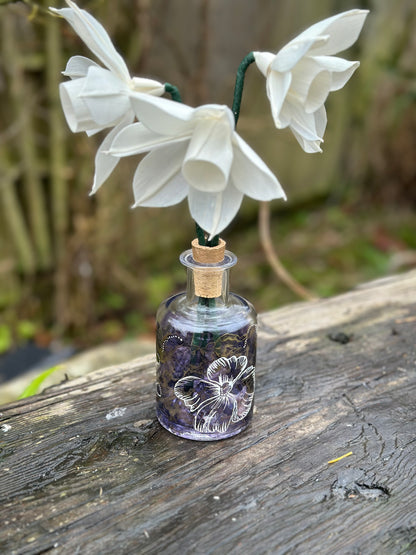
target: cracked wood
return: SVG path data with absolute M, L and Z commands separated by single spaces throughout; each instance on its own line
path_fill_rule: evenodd
M 416 551 L 416 491 L 414 467 L 416 452 L 416 271 L 365 285 L 342 296 L 289 306 L 260 315 L 255 413 L 252 426 L 239 436 L 217 443 L 200 443 L 176 438 L 158 426 L 154 411 L 154 358 L 143 358 L 56 386 L 43 394 L 1 408 L 0 437 L 0 551 L 8 554 L 71 553 L 216 553 L 320 553 L 410 553 Z M 350 451 L 351 456 L 327 464 Z

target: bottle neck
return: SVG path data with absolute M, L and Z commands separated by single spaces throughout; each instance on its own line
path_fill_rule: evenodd
M 204 306 L 208 306 L 227 305 L 229 296 L 229 269 L 193 268 L 187 267 L 187 288 L 186 293 L 188 302 L 193 303 L 198 303 Z
M 222 304 L 227 304 L 229 296 L 229 270 L 237 261 L 237 257 L 229 251 L 225 250 L 225 244 L 221 239 L 221 243 L 218 248 L 222 249 L 220 253 L 215 247 L 211 248 L 196 246 L 193 241 L 193 249 L 183 252 L 180 257 L 180 261 L 187 269 L 187 300 L 192 303 L 196 302 L 200 305 L 205 306 L 216 306 Z

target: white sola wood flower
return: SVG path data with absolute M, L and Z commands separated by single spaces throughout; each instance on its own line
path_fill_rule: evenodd
M 329 93 L 342 88 L 360 64 L 356 61 L 348 61 L 333 55 L 351 46 L 358 37 L 368 13 L 367 10 L 353 9 L 326 19 L 313 25 L 287 44 L 276 54 L 265 52 L 254 52 L 255 63 L 266 78 L 267 94 L 271 104 L 272 114 L 276 127 L 280 129 L 289 127 L 305 152 L 321 152 L 320 144 L 323 140 L 323 136 L 327 121 L 324 103 Z
M 222 231 L 236 215 L 244 195 L 263 201 L 285 197 L 285 193 L 274 175 L 260 158 L 235 131 L 235 123 L 232 111 L 226 106 L 212 104 L 194 108 L 169 100 L 136 93 L 130 99 L 140 123 L 134 123 L 124 128 L 115 138 L 109 151 L 113 156 L 121 157 L 150 151 L 139 164 L 133 179 L 135 206 L 162 207 L 177 204 L 187 197 L 191 214 L 200 227 L 209 233 L 211 238 Z
M 106 153 L 115 135 L 125 126 L 134 121 L 134 113 L 129 98 L 130 94 L 138 91 L 154 95 L 162 95 L 165 90 L 164 85 L 151 79 L 131 77 L 123 58 L 119 55 L 102 25 L 86 11 L 81 9 L 72 0 L 65 0 L 69 8 L 58 9 L 50 8 L 51 10 L 65 18 L 88 47 L 103 64 L 105 68 L 86 57 L 76 56 L 70 58 L 64 72 L 71 80 L 60 85 L 60 97 L 67 122 L 73 132 L 85 131 L 90 135 L 110 127 L 115 127 L 106 137 L 97 152 L 95 161 L 96 167 L 92 192 L 96 191 L 107 178 L 118 162 L 117 158 Z

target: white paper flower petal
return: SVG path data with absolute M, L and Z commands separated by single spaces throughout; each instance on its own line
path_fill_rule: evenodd
M 189 187 L 180 170 L 158 191 L 152 196 L 147 199 L 135 204 L 134 207 L 138 206 L 149 207 L 166 207 L 175 205 L 183 201 L 188 196 Z M 133 186 L 136 185 L 134 181 Z
M 182 134 L 188 131 L 191 132 L 191 121 L 195 110 L 188 106 L 179 102 L 140 93 L 133 93 L 130 98 L 132 105 L 138 119 L 147 127 L 154 132 L 167 135 L 173 135 Z
M 295 129 L 291 128 L 291 131 L 303 150 L 307 153 L 322 153 L 322 150 L 320 146 L 321 141 L 319 140 L 312 141 L 310 140 L 306 140 L 302 135 L 298 133 Z
M 271 103 L 272 110 L 272 114 L 275 124 L 278 129 L 284 129 L 290 122 L 282 118 L 281 111 L 291 84 L 292 79 L 292 75 L 290 72 L 284 73 L 272 72 L 267 82 L 267 95 Z
M 320 145 L 326 125 L 326 112 L 322 109 L 329 92 L 342 88 L 358 66 L 358 62 L 351 62 L 330 56 L 352 45 L 358 37 L 368 12 L 367 10 L 350 10 L 326 19 L 311 26 L 285 46 L 272 59 L 269 53 L 255 53 L 255 59 L 259 68 L 266 77 L 266 87 L 274 122 L 277 128 L 290 127 L 296 138 L 306 152 L 321 152 Z
M 365 20 L 368 14 L 368 10 L 353 9 L 333 16 L 313 25 L 299 36 L 302 37 L 324 35 L 328 35 L 329 39 L 325 44 L 317 44 L 312 47 L 310 53 L 314 55 L 331 55 L 342 51 L 350 47 L 357 39 L 362 29 Z
M 290 92 L 300 103 L 304 104 L 305 110 L 310 113 L 316 111 L 325 101 L 331 89 L 331 74 L 328 69 L 317 62 L 314 57 L 308 56 L 300 60 L 292 72 L 292 86 Z
M 310 84 L 307 96 L 304 103 L 305 111 L 308 113 L 312 113 L 316 111 L 319 107 L 323 105 L 326 100 L 331 89 L 332 80 L 331 75 L 328 71 L 322 71 L 317 74 Z
M 129 117 L 126 116 L 116 127 L 110 131 L 101 144 L 97 151 L 95 158 L 95 172 L 93 184 L 90 194 L 94 194 L 107 179 L 114 169 L 119 161 L 119 158 L 109 155 L 108 150 L 114 138 L 124 126 L 128 125 L 133 119 L 133 114 Z
M 150 130 L 140 122 L 126 126 L 115 138 L 109 150 L 110 154 L 121 157 L 144 153 L 150 150 L 159 148 L 165 145 L 189 140 L 189 136 L 178 136 L 174 137 L 161 135 Z
M 326 110 L 324 105 L 323 105 L 313 114 L 315 121 L 315 126 L 317 134 L 319 137 L 323 137 L 326 128 L 327 122 L 327 117 Z
M 234 148 L 234 159 L 231 174 L 235 187 L 241 192 L 256 200 L 267 201 L 278 198 L 286 199 L 286 196 L 280 184 L 275 176 L 263 161 L 239 135 L 235 133 L 233 138 Z
M 206 231 L 210 234 L 210 239 L 214 236 L 218 234 L 229 225 L 237 213 L 242 202 L 243 194 L 230 182 L 226 189 L 218 193 L 207 193 L 190 187 L 188 197 L 188 201 L 191 215 L 196 222 Z
M 358 61 L 349 61 L 342 58 L 331 56 L 317 56 L 313 59 L 323 68 L 332 73 L 331 74 L 331 91 L 339 90 L 345 85 L 360 64 Z
M 307 113 L 303 106 L 294 99 L 292 98 L 285 103 L 284 110 L 285 117 L 290 120 L 290 127 L 294 129 L 308 141 L 314 141 L 322 139 L 317 133 L 315 122 L 314 114 Z
M 276 55 L 271 64 L 271 69 L 280 72 L 286 72 L 292 69 L 299 61 L 311 48 L 311 47 L 321 45 L 326 43 L 329 37 L 320 37 L 318 36 L 306 37 L 302 39 L 298 36 L 280 50 Z
M 90 67 L 101 67 L 93 61 L 86 57 L 82 56 L 72 56 L 68 61 L 67 65 L 65 69 L 62 73 L 66 76 L 72 79 L 81 78 L 86 76 Z
M 118 121 L 128 112 L 133 113 L 126 90 L 126 85 L 116 77 L 108 70 L 98 67 L 91 67 L 88 71 L 87 75 L 84 81 L 84 85 L 80 95 L 86 104 L 93 119 L 100 125 L 111 125 Z
M 179 143 L 150 152 L 140 163 L 135 173 L 133 181 L 133 187 L 135 202 L 134 207 L 140 206 L 157 207 L 171 206 L 180 202 L 187 196 L 189 187 L 181 172 L 181 163 L 186 151 L 187 144 Z
M 87 130 L 85 131 L 88 137 L 94 136 L 95 135 L 101 131 L 108 128 L 108 126 L 102 126 L 94 129 Z
M 231 167 L 233 160 L 233 151 L 231 141 L 231 136 L 232 130 L 225 119 L 218 119 L 198 118 L 196 122 L 182 168 L 183 174 L 191 186 L 202 191 L 211 192 L 217 192 L 225 189 L 227 184 Z
M 130 77 L 127 67 L 123 59 L 118 53 L 114 47 L 111 40 L 103 26 L 92 16 L 87 11 L 80 9 L 72 0 L 65 0 L 70 8 L 57 9 L 51 8 L 51 10 L 59 14 L 67 20 L 90 50 L 99 58 L 105 66 L 121 79 L 127 81 Z
M 254 59 L 256 64 L 258 68 L 267 79 L 269 73 L 269 69 L 275 57 L 275 55 L 271 53 L 267 52 L 253 52 Z
M 165 86 L 159 82 L 155 80 L 146 78 L 138 77 L 132 77 L 131 82 L 133 91 L 154 95 L 160 96 L 164 94 L 165 90 Z
M 64 82 L 60 84 L 59 89 L 60 97 L 62 106 L 66 120 L 72 132 L 76 132 L 92 130 L 96 130 L 101 128 L 92 117 L 84 100 L 80 98 L 79 94 L 83 87 L 85 82 L 85 78 Z

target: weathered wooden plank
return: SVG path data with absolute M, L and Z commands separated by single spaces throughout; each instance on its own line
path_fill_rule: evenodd
M 259 350 L 256 410 L 253 424 L 246 432 L 223 442 L 201 443 L 180 439 L 161 429 L 155 419 L 153 402 L 154 358 L 141 359 L 116 368 L 105 369 L 54 388 L 42 395 L 1 408 L 0 431 L 0 496 L 1 506 L 0 551 L 6 553 L 132 553 L 416 553 L 416 488 L 414 466 L 416 451 L 416 271 L 377 282 L 336 298 L 289 306 L 260 316 Z M 335 463 L 327 462 L 352 450 L 352 455 Z

